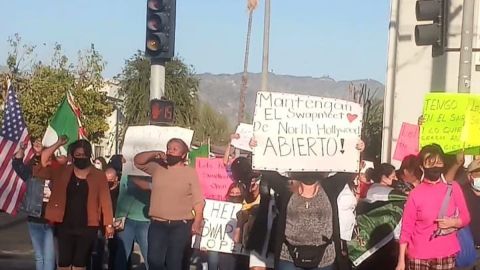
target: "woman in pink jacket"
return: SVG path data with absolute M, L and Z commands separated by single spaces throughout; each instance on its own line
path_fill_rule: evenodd
M 457 182 L 451 182 L 452 194 L 444 215 L 439 219 L 440 208 L 447 192 L 448 185 L 443 176 L 445 172 L 444 153 L 439 145 L 427 145 L 420 151 L 419 156 L 423 173 L 423 182 L 410 192 L 404 209 L 400 239 L 400 250 L 397 270 L 446 270 L 455 269 L 455 257 L 461 248 L 457 239 L 456 230 L 469 224 L 470 218 L 462 190 Z

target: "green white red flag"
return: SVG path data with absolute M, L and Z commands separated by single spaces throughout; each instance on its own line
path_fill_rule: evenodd
M 56 112 L 50 120 L 42 142 L 46 147 L 53 145 L 57 141 L 59 136 L 66 135 L 68 138 L 68 143 L 59 149 L 61 155 L 66 155 L 68 147 L 70 144 L 79 139 L 86 138 L 86 132 L 81 122 L 82 116 L 80 108 L 75 103 L 73 95 L 69 92 L 68 92 L 62 100 Z

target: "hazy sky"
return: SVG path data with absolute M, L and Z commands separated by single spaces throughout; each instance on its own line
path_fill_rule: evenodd
M 270 52 L 270 68 L 274 73 L 304 76 L 318 76 L 328 75 L 337 80 L 361 79 L 370 78 L 385 82 L 389 9 L 389 1 L 383 0 L 295 0 L 271 0 L 272 8 Z M 108 62 L 104 76 L 109 78 L 120 72 L 125 61 L 138 50 L 144 50 L 146 0 L 108 0 L 2 0 L 0 4 L 0 65 L 4 65 L 8 49 L 7 38 L 18 32 L 25 42 L 38 46 L 38 59 L 47 59 L 51 55 L 54 42 L 61 44 L 64 51 L 72 60 L 76 60 L 77 50 L 88 49 L 92 42 Z M 242 71 L 248 17 L 245 0 L 177 0 L 176 54 L 195 67 L 197 73 L 234 73 Z M 254 72 L 261 71 L 263 23 L 263 0 L 254 15 L 249 71 Z

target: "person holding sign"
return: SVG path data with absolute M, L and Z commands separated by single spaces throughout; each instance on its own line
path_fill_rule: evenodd
M 183 254 L 191 239 L 191 233 L 199 235 L 202 230 L 204 199 L 195 169 L 185 165 L 189 147 L 182 139 L 174 138 L 168 141 L 166 154 L 161 151 L 151 151 L 137 154 L 134 159 L 134 165 L 139 169 L 152 176 L 150 209 L 149 214 L 151 221 L 148 234 L 148 264 L 150 270 L 164 269 L 171 270 L 182 270 Z M 167 166 L 162 166 L 159 161 Z
M 264 247 L 275 256 L 275 269 L 284 270 L 303 270 L 307 269 L 324 270 L 339 269 L 349 269 L 340 261 L 341 249 L 337 199 L 346 184 L 354 179 L 356 175 L 352 173 L 337 173 L 330 177 L 324 172 L 290 172 L 288 177 L 283 176 L 276 172 L 263 171 L 262 180 L 269 190 L 273 190 L 273 196 L 266 196 L 262 192 L 259 212 L 250 236 L 247 248 L 259 252 L 263 252 Z M 271 210 L 272 200 L 276 216 L 270 229 L 264 217 Z M 361 142 L 357 145 L 357 150 L 363 151 L 365 143 Z M 290 180 L 298 181 L 298 185 L 289 185 Z M 256 142 L 252 140 L 252 147 L 256 146 Z
M 442 149 L 439 145 L 432 144 L 424 147 L 419 154 L 421 168 L 423 172 L 422 183 L 411 191 L 404 208 L 400 239 L 400 249 L 398 262 L 396 270 L 413 269 L 440 269 L 451 270 L 455 269 L 455 258 L 460 249 L 456 231 L 470 223 L 470 216 L 462 190 L 457 182 L 447 183 L 443 175 L 446 171 L 445 166 L 445 156 Z
M 244 269 L 245 261 L 246 256 L 220 252 L 214 251 L 208 251 L 208 270 L 227 270 Z M 244 184 L 238 183 L 232 183 L 229 187 L 225 199 L 226 202 L 235 203 L 239 204 L 244 202 L 245 197 L 245 193 Z M 240 232 L 235 227 L 234 236 L 234 240 Z M 237 213 L 234 214 L 237 215 Z

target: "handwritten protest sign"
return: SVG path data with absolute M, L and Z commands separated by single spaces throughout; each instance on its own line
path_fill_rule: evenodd
M 189 146 L 193 137 L 193 131 L 188 129 L 178 127 L 146 125 L 144 126 L 132 126 L 127 129 L 123 146 L 122 153 L 127 162 L 123 166 L 123 175 L 134 175 L 145 176 L 146 174 L 135 167 L 133 163 L 133 159 L 137 153 L 148 151 L 166 151 L 166 143 L 172 138 L 180 138 Z
M 254 120 L 254 134 L 257 144 L 253 152 L 253 168 L 261 170 L 292 171 L 337 171 L 354 172 L 358 170 L 359 159 L 360 155 L 355 146 L 359 142 L 362 128 L 362 109 L 359 104 L 337 99 L 269 92 L 257 92 Z
M 423 113 L 424 121 L 420 133 L 420 145 L 423 146 L 434 143 L 439 144 L 446 153 L 453 153 L 465 149 L 465 154 L 480 154 L 480 96 L 468 94 L 457 94 L 431 93 L 426 96 L 425 100 Z
M 203 213 L 204 217 L 204 225 L 201 236 L 194 238 L 193 247 L 202 250 L 217 251 L 217 252 L 241 254 L 247 254 L 243 249 L 242 244 L 235 244 L 233 240 L 234 230 L 237 225 L 237 220 L 236 216 L 237 212 L 241 210 L 242 205 L 233 203 L 216 201 L 210 200 L 206 200 L 205 208 Z
M 407 123 L 402 123 L 400 134 L 397 141 L 396 147 L 393 158 L 399 161 L 403 161 L 404 158 L 409 155 L 417 155 L 419 151 L 419 126 Z
M 196 158 L 196 170 L 205 198 L 220 201 L 224 200 L 229 187 L 231 185 L 232 181 L 228 175 L 226 168 L 223 163 L 223 159 L 218 158 L 214 159 L 204 158 Z
M 252 150 L 249 145 L 250 141 L 253 136 L 253 125 L 242 123 L 241 122 L 237 128 L 236 133 L 240 135 L 240 139 L 233 139 L 231 143 L 236 148 L 251 152 Z

